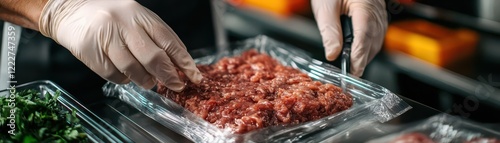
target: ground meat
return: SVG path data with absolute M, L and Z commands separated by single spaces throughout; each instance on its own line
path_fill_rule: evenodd
M 314 120 L 345 110 L 352 106 L 353 100 L 351 96 L 343 93 L 340 88 L 331 84 L 323 84 L 317 81 L 313 81 L 310 77 L 298 70 L 291 67 L 284 66 L 266 54 L 261 54 L 254 50 L 249 50 L 236 57 L 222 59 L 218 62 L 212 65 L 198 65 L 199 70 L 203 73 L 204 78 L 200 84 L 196 85 L 187 81 L 183 74 L 180 72 L 181 78 L 187 82 L 187 86 L 182 92 L 178 93 L 171 91 L 161 84 L 159 84 L 157 92 L 166 96 L 195 114 L 220 128 L 229 128 L 235 133 L 244 133 L 269 126 L 289 124 L 296 124 Z

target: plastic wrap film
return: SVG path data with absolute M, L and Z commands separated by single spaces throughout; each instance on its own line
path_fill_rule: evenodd
M 412 142 L 433 143 L 500 143 L 500 132 L 490 129 L 486 126 L 472 121 L 455 116 L 450 115 L 443 113 L 434 116 L 426 120 L 421 121 L 417 124 L 410 126 L 406 126 L 401 129 L 387 134 L 387 135 L 368 141 L 368 143 L 392 143 L 414 141 Z
M 120 85 L 118 84 L 108 83 L 103 86 L 103 90 L 106 96 L 118 98 L 136 108 L 140 111 L 154 120 L 184 136 L 196 142 L 291 142 L 300 141 L 317 142 L 329 137 L 333 136 L 353 126 L 368 122 L 385 122 L 400 115 L 412 108 L 397 96 L 385 88 L 380 86 L 356 77 L 342 75 L 339 69 L 329 64 L 311 58 L 301 50 L 283 43 L 274 40 L 266 36 L 257 36 L 257 37 L 234 43 L 230 45 L 231 50 L 214 55 L 194 59 L 197 64 L 213 64 L 223 57 L 229 57 L 240 54 L 250 49 L 254 49 L 261 53 L 267 54 L 275 59 L 284 65 L 298 69 L 307 74 L 314 80 L 339 86 L 341 77 L 346 81 L 349 93 L 353 98 L 353 105 L 349 109 L 317 120 L 295 125 L 276 126 L 268 127 L 243 134 L 232 134 L 229 129 L 222 130 L 218 128 L 165 97 L 160 95 L 152 90 L 145 90 L 132 83 Z

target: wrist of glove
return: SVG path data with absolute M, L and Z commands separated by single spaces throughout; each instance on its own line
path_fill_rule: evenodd
M 132 0 L 121 0 L 117 1 L 107 0 L 49 0 L 45 6 L 40 16 L 39 25 L 40 32 L 44 35 L 53 39 L 60 44 L 65 47 L 76 57 L 96 73 L 102 77 L 112 82 L 121 84 L 132 81 L 141 86 L 148 89 L 152 88 L 157 80 L 164 83 L 170 89 L 176 91 L 180 91 L 184 88 L 185 84 L 179 77 L 177 69 L 184 73 L 193 83 L 197 83 L 201 82 L 202 76 L 182 42 L 169 26 L 160 19 L 156 14 Z
M 354 38 L 351 54 L 351 68 L 352 74 L 358 77 L 362 75 L 366 66 L 375 56 L 381 49 L 387 28 L 387 14 L 384 0 L 311 0 L 314 15 L 320 31 L 325 49 L 325 53 L 327 60 L 333 61 L 338 57 L 341 52 L 343 43 L 342 30 L 340 20 L 340 15 L 347 15 L 352 18 L 352 22 Z

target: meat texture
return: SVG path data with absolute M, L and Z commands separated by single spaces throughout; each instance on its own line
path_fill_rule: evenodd
M 159 84 L 157 92 L 169 98 L 200 117 L 220 128 L 229 128 L 235 133 L 243 133 L 270 126 L 301 123 L 318 119 L 350 108 L 353 104 L 353 100 L 351 96 L 343 93 L 340 88 L 331 84 L 324 84 L 318 81 L 314 81 L 307 75 L 296 69 L 282 65 L 268 55 L 259 53 L 254 50 L 249 50 L 236 57 L 224 58 L 212 65 L 198 65 L 199 70 L 201 71 L 204 77 L 201 83 L 197 85 L 190 82 L 180 73 L 181 78 L 186 82 L 187 86 L 182 92 L 178 93 L 171 91 L 163 85 Z

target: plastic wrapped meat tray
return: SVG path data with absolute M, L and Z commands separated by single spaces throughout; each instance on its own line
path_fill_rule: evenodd
M 339 69 L 331 65 L 311 58 L 299 49 L 279 42 L 265 36 L 258 36 L 256 37 L 235 43 L 230 46 L 232 50 L 226 52 L 195 59 L 196 64 L 213 64 L 223 57 L 229 57 L 237 55 L 250 49 L 254 49 L 261 53 L 265 53 L 284 65 L 298 69 L 305 73 L 314 80 L 339 86 L 341 78 L 344 78 L 348 88 L 348 93 L 353 97 L 353 105 L 347 110 L 316 120 L 294 125 L 272 126 L 242 134 L 233 134 L 228 130 L 220 129 L 187 110 L 166 97 L 160 95 L 153 90 L 145 90 L 132 83 L 122 85 L 110 83 L 104 84 L 103 89 L 106 96 L 118 98 L 136 108 L 140 111 L 154 120 L 184 136 L 195 142 L 273 142 L 296 141 L 308 141 L 317 142 L 337 134 L 346 130 L 350 127 L 369 122 L 384 122 L 398 116 L 411 108 L 410 106 L 397 96 L 388 90 L 380 86 L 364 80 L 355 77 L 342 75 Z
M 368 143 L 401 143 L 405 142 L 420 143 L 500 143 L 500 132 L 490 129 L 486 126 L 472 121 L 455 116 L 450 115 L 443 113 L 434 116 L 415 125 L 411 126 L 407 126 L 397 131 L 389 133 L 387 135 L 368 141 Z

